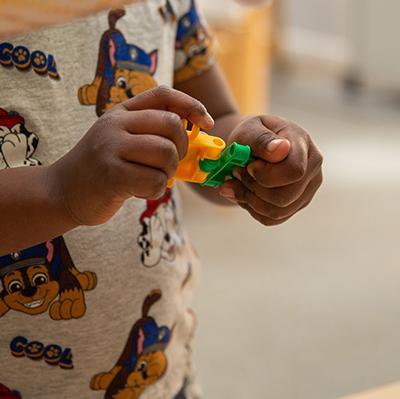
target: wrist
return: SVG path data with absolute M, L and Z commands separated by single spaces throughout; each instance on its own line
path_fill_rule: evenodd
M 51 211 L 58 218 L 59 222 L 63 227 L 63 230 L 67 231 L 78 227 L 80 223 L 71 211 L 65 196 L 63 180 L 56 163 L 48 166 L 43 167 L 42 179 L 43 191 L 45 194 L 48 207 Z
M 215 119 L 215 124 L 213 129 L 209 133 L 217 136 L 222 138 L 225 142 L 230 143 L 230 137 L 235 128 L 243 121 L 246 117 L 238 113 L 232 113 L 230 114 L 223 115 Z

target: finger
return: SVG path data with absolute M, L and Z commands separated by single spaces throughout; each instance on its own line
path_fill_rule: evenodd
M 251 208 L 247 202 L 238 202 L 235 197 L 235 191 L 243 190 L 243 198 L 252 193 L 243 186 L 241 188 L 241 182 L 237 181 L 231 181 L 228 183 L 230 184 L 226 183 L 219 188 L 219 192 L 223 197 L 231 202 L 235 203 L 239 206 L 245 210 L 255 219 L 264 225 L 269 226 L 274 226 L 282 223 L 286 220 L 274 220 L 267 217 L 263 215 L 259 214 L 252 208 Z
M 240 134 L 237 140 L 241 145 L 248 145 L 251 147 L 253 156 L 257 157 L 269 162 L 276 163 L 283 161 L 289 154 L 291 146 L 290 142 L 276 134 L 265 125 L 262 117 L 257 118 L 251 118 L 241 126 Z
M 286 207 L 278 207 L 267 202 L 258 197 L 257 195 L 249 190 L 242 184 L 238 181 L 234 182 L 235 186 L 232 187 L 236 201 L 239 203 L 245 203 L 258 214 L 273 220 L 286 220 L 296 213 L 311 201 L 322 182 L 322 174 L 314 178 L 308 185 L 301 197 L 290 205 Z
M 155 135 L 132 135 L 125 133 L 121 142 L 118 154 L 123 160 L 161 170 L 166 174 L 169 179 L 175 176 L 179 161 L 179 155 L 176 147 L 172 141 L 166 138 Z
M 130 111 L 149 109 L 157 109 L 169 111 L 176 113 L 182 118 L 186 118 L 204 130 L 210 130 L 214 125 L 214 121 L 201 102 L 186 94 L 166 86 L 159 86 L 159 87 L 146 91 L 126 101 L 121 104 L 124 108 Z
M 160 197 L 164 194 L 167 184 L 168 178 L 166 174 L 159 170 L 138 164 L 134 164 L 127 162 L 122 162 L 118 168 L 118 173 L 114 174 L 112 183 L 116 194 L 120 197 L 126 199 L 133 197 L 148 199 L 155 199 Z
M 311 165 L 311 169 L 320 167 L 323 159 L 316 156 L 309 157 L 309 152 L 313 154 L 313 149 L 309 148 L 305 140 L 299 140 L 292 142 L 290 152 L 287 158 L 279 164 L 269 164 L 261 160 L 257 160 L 247 166 L 247 172 L 261 185 L 267 188 L 272 188 L 286 186 L 302 180 L 306 177 L 307 172 L 309 169 L 309 162 Z
M 271 219 L 265 216 L 259 214 L 255 211 L 247 204 L 243 203 L 239 203 L 239 206 L 247 211 L 252 217 L 263 225 L 272 227 L 275 226 L 282 224 L 285 222 L 290 218 L 278 220 Z
M 256 180 L 243 168 L 238 168 L 234 170 L 233 174 L 246 188 L 254 193 L 263 200 L 279 207 L 284 207 L 288 206 L 297 200 L 303 193 L 311 180 L 321 173 L 321 168 L 314 165 L 310 164 L 304 178 L 297 182 L 279 187 L 269 188 L 262 185 Z
M 182 121 L 178 114 L 172 112 L 160 110 L 144 110 L 129 112 L 120 112 L 111 117 L 118 117 L 118 126 L 133 134 L 151 134 L 164 137 L 172 141 L 176 146 L 179 155 L 179 159 L 183 159 L 187 152 L 188 144 L 188 137 Z

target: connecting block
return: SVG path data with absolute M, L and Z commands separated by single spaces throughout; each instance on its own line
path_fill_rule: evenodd
M 200 168 L 203 172 L 208 174 L 208 176 L 202 184 L 203 186 L 218 187 L 224 183 L 228 177 L 232 178 L 232 172 L 234 167 L 244 167 L 252 160 L 251 155 L 251 150 L 250 146 L 245 146 L 234 142 L 225 149 L 217 160 L 206 159 L 200 160 Z
M 226 146 L 225 142 L 221 138 L 208 135 L 208 134 L 201 132 L 198 126 L 193 126 L 192 130 L 187 130 L 187 121 L 184 120 L 183 123 L 188 135 L 189 143 L 188 151 L 184 159 L 180 161 L 175 177 L 169 180 L 168 187 L 172 187 L 174 183 L 175 179 L 183 180 L 188 182 L 197 183 L 204 183 L 208 176 L 208 172 L 204 171 L 200 168 L 200 162 L 205 159 L 212 160 L 217 160 L 221 155 Z

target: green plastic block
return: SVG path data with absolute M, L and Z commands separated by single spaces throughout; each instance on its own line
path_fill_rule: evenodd
M 252 161 L 250 146 L 245 146 L 234 142 L 226 148 L 222 153 L 219 159 L 215 160 L 204 159 L 200 161 L 200 169 L 204 172 L 209 174 L 206 180 L 202 185 L 212 187 L 218 187 L 224 183 L 227 177 L 233 177 L 232 172 L 234 167 L 244 167 Z

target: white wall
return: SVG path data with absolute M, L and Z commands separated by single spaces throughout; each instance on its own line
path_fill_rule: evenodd
M 288 0 L 283 1 L 287 22 L 290 26 L 314 31 L 336 36 L 343 37 L 345 32 L 345 23 L 347 12 L 347 6 L 348 0 Z
M 348 63 L 349 55 L 347 39 L 348 10 L 349 0 L 280 0 L 282 5 L 283 33 L 282 43 L 283 49 L 289 56 L 311 57 L 320 60 L 342 65 Z

